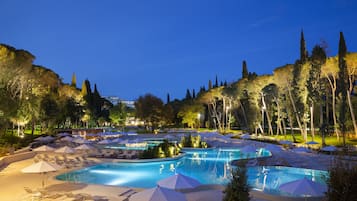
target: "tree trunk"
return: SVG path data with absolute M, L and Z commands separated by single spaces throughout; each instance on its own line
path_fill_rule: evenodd
M 336 108 L 336 80 L 334 76 L 333 79 L 333 83 L 332 80 L 328 77 L 327 77 L 331 88 L 332 94 L 332 109 L 334 125 L 334 131 L 336 135 L 338 141 L 339 139 L 339 131 L 337 127 L 338 123 L 337 125 Z
M 270 116 L 267 110 L 265 110 L 268 124 L 269 132 L 267 132 L 271 135 L 273 135 L 273 131 L 272 127 L 271 120 Z
M 310 109 L 310 116 L 311 114 L 310 121 L 310 127 L 312 139 L 313 142 L 314 140 L 314 104 L 312 101 Z
M 351 102 L 350 92 L 347 92 L 347 98 L 350 111 L 352 121 L 354 128 L 355 137 L 357 137 L 357 127 L 354 114 L 353 106 Z
M 299 115 L 295 105 L 294 101 L 292 97 L 291 91 L 288 88 L 289 96 L 290 100 L 293 107 L 294 113 L 299 127 L 301 134 L 304 138 L 305 141 L 307 139 L 305 139 L 306 137 L 306 129 L 303 129 L 303 127 L 301 123 Z
M 238 100 L 240 104 L 243 115 L 243 116 L 245 123 L 247 129 L 248 127 L 248 123 L 245 110 L 244 107 L 244 105 L 240 102 L 242 101 Z
M 323 108 L 323 104 L 320 104 L 320 130 L 319 129 L 321 136 L 322 142 L 322 146 L 323 146 L 327 145 L 325 143 L 325 130 L 324 126 L 325 128 L 324 121 Z M 323 132 L 321 129 L 324 129 Z M 328 107 L 327 104 L 326 107 Z

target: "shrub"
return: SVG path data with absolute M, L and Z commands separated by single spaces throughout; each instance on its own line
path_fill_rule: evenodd
M 328 190 L 326 194 L 328 201 L 335 201 L 337 200 L 342 201 L 346 201 L 357 200 L 357 166 L 352 165 L 349 163 L 340 159 L 339 159 L 334 162 L 334 163 L 332 167 L 330 168 L 329 173 L 329 177 L 327 180 Z
M 155 146 L 146 150 L 141 154 L 140 158 L 144 159 L 163 158 L 168 157 L 172 157 L 179 154 L 180 150 L 176 145 L 167 141 L 169 140 L 163 140 L 165 141 L 157 146 Z
M 181 144 L 183 147 L 196 148 L 207 148 L 208 146 L 206 142 L 202 141 L 201 142 L 201 137 L 200 135 L 194 136 L 191 135 L 191 134 L 188 136 L 184 136 L 181 140 Z
M 250 200 L 249 193 L 250 188 L 248 184 L 247 183 L 247 179 L 245 163 L 240 163 L 235 170 L 233 170 L 232 174 L 232 178 L 230 182 L 226 187 L 224 191 L 225 196 L 224 197 L 223 201 L 248 201 Z

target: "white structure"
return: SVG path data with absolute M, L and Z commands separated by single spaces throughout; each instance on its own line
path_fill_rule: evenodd
M 135 101 L 123 100 L 116 96 L 108 96 L 104 97 L 104 98 L 110 101 L 113 105 L 117 105 L 118 103 L 122 103 L 126 105 L 126 106 L 131 108 L 135 108 Z

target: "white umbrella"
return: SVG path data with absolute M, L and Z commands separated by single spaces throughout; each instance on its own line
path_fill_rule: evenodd
M 129 196 L 129 201 L 187 201 L 185 195 L 179 192 L 177 192 L 173 190 L 157 186 L 157 187 L 149 189 L 136 193 L 130 197 Z
M 39 162 L 38 162 L 22 169 L 21 172 L 26 173 L 40 173 L 44 174 L 48 172 L 51 172 L 59 170 L 61 168 L 58 166 L 45 161 L 41 161 Z M 44 178 L 42 181 L 42 187 L 44 187 Z
M 161 180 L 157 182 L 158 185 L 165 188 L 177 190 L 179 189 L 183 189 L 194 188 L 201 185 L 201 183 L 195 179 L 178 173 L 172 176 Z
M 327 186 L 313 181 L 306 178 L 302 178 L 304 179 L 301 179 L 290 182 L 280 185 L 279 190 L 295 195 L 308 196 L 323 196 L 324 194 L 327 190 Z
M 75 150 L 90 150 L 94 148 L 94 147 L 91 146 L 87 144 L 83 144 L 81 145 L 76 147 Z
M 337 147 L 330 145 L 332 146 L 326 146 L 320 149 L 323 151 L 332 152 L 334 152 L 338 150 Z
M 311 153 L 311 150 L 305 147 L 298 147 L 291 150 L 294 152 L 298 152 L 307 153 Z
M 70 154 L 75 153 L 75 149 L 72 148 L 67 146 L 63 146 L 65 147 L 62 147 L 56 150 L 55 152 L 58 153 L 69 153 Z
M 61 138 L 61 141 L 64 141 L 71 142 L 75 139 L 73 137 L 67 136 L 63 138 Z
M 39 147 L 38 147 L 32 150 L 34 151 L 39 152 L 54 151 L 55 149 L 47 145 L 43 145 Z
M 76 138 L 72 141 L 79 144 L 87 144 L 91 143 L 91 142 L 85 139 L 81 138 Z
M 320 144 L 318 142 L 312 141 L 308 141 L 310 142 L 306 142 L 305 144 L 311 145 Z

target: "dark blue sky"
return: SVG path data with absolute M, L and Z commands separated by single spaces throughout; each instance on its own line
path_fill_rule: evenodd
M 328 43 L 328 55 L 335 55 L 337 51 L 339 32 L 343 30 L 349 51 L 357 51 L 357 2 L 352 0 L 300 0 L 296 1 L 282 0 L 265 1 L 261 0 L 215 0 L 59 0 L 0 0 L 1 16 L 0 42 L 22 49 L 26 49 L 36 56 L 35 63 L 50 68 L 59 74 L 66 83 L 70 83 L 73 72 L 77 75 L 77 81 L 79 88 L 84 79 L 89 79 L 92 85 L 96 83 L 102 96 L 112 95 L 132 100 L 149 92 L 165 100 L 167 92 L 174 98 L 183 98 L 187 88 L 198 90 L 200 86 L 207 85 L 209 79 L 214 80 L 217 74 L 219 80 L 235 81 L 241 77 L 242 59 L 247 61 L 249 71 L 254 71 L 259 74 L 271 74 L 273 69 L 288 63 L 293 63 L 299 56 L 300 30 L 304 30 L 307 47 L 311 51 L 312 47 L 323 40 Z

